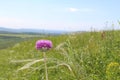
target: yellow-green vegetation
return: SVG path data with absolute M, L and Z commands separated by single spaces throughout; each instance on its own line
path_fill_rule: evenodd
M 4 49 L 12 46 L 15 44 L 20 42 L 23 41 L 29 40 L 35 37 L 43 37 L 46 35 L 38 34 L 37 33 L 35 34 L 30 33 L 32 34 L 28 33 L 24 34 L 26 33 L 22 34 L 24 33 L 0 33 L 0 49 Z
M 103 32 L 91 32 L 79 33 L 75 33 L 67 35 L 54 36 L 46 37 L 45 36 L 44 39 L 48 39 L 52 41 L 54 46 L 51 50 L 46 52 L 47 60 L 48 72 L 48 76 L 49 80 L 120 80 L 120 31 L 105 31 Z M 38 51 L 35 49 L 35 45 L 36 41 L 43 38 L 33 38 L 35 39 L 19 43 L 12 47 L 4 50 L 0 50 L 0 80 L 45 80 L 45 72 L 44 67 L 43 56 L 42 52 Z
M 36 37 L 45 36 L 41 34 L 39 34 L 35 33 L 37 34 L 31 34 L 33 33 L 29 34 L 31 33 L 26 34 L 28 33 L 21 34 L 23 33 L 15 33 L 17 34 L 13 33 L 14 34 L 10 33 L 12 34 L 5 33 L 7 34 L 0 33 L 0 36 L 4 36 L 15 37 L 25 38 L 28 37 L 26 38 L 31 37 Z

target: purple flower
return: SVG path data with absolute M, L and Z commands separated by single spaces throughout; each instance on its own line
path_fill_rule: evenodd
M 36 43 L 36 49 L 39 50 L 50 50 L 48 49 L 52 48 L 52 42 L 49 40 L 38 40 Z

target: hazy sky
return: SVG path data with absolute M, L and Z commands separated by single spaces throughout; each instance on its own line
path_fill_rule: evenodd
M 107 24 L 107 29 L 108 28 L 111 27 L 112 23 L 116 23 L 114 24 L 117 25 L 117 20 L 119 20 L 120 18 L 120 0 L 0 0 L 0 25 L 1 27 L 16 28 L 27 28 L 40 29 L 65 30 L 90 30 L 91 28 L 92 27 L 96 29 L 105 29 Z M 107 23 L 107 21 L 108 22 L 108 26 Z

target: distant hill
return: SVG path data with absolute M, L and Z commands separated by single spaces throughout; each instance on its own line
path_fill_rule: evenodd
M 54 30 L 48 30 L 34 29 L 14 29 L 8 28 L 0 27 L 0 33 L 36 33 L 49 34 L 57 34 L 68 33 L 65 31 L 63 31 L 57 30 L 58 31 Z

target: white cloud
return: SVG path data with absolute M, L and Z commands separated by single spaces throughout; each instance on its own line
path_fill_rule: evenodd
M 71 12 L 76 12 L 80 10 L 76 8 L 75 8 L 69 8 L 68 10 Z
M 95 10 L 88 8 L 68 8 L 68 11 L 71 12 L 79 12 L 77 11 L 82 12 L 93 12 Z

